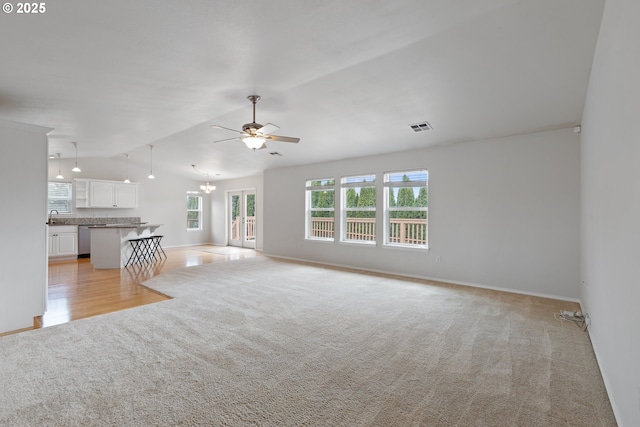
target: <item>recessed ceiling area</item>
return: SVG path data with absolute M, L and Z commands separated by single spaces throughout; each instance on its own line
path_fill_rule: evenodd
M 355 2 L 333 1 L 252 1 L 178 2 L 167 0 L 111 1 L 107 2 L 62 0 L 48 4 L 44 14 L 0 16 L 2 64 L 0 68 L 0 118 L 51 127 L 49 151 L 67 158 L 75 156 L 74 141 L 80 158 L 117 158 L 129 153 L 131 164 L 147 164 L 149 144 L 153 145 L 154 169 L 194 178 L 192 166 L 219 173 L 222 179 L 253 175 L 267 169 L 568 127 L 579 125 L 605 0 L 485 0 L 415 0 Z M 250 151 L 241 141 L 212 142 L 233 136 L 211 124 L 237 129 L 251 121 L 252 110 L 247 95 L 261 95 L 256 121 L 280 126 L 278 134 L 300 137 L 298 145 L 269 141 L 265 150 Z M 434 129 L 415 133 L 407 124 L 422 123 L 426 117 Z

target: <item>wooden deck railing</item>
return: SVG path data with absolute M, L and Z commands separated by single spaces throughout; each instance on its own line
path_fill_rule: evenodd
M 256 220 L 255 216 L 245 217 L 246 225 L 246 240 L 255 240 L 256 236 Z M 240 217 L 238 217 L 232 222 L 231 231 L 231 240 L 241 240 L 241 226 Z
M 419 219 L 397 219 L 390 219 L 388 242 L 391 243 L 423 245 L 427 243 L 427 220 Z M 346 238 L 350 240 L 374 241 L 376 234 L 376 227 L 375 218 L 347 218 Z M 313 218 L 311 226 L 311 236 L 319 238 L 334 238 L 334 218 Z M 246 240 L 255 240 L 256 234 L 256 218 L 254 217 L 246 217 Z M 239 240 L 241 235 L 241 228 L 240 218 L 237 218 L 232 225 L 232 239 Z
M 427 243 L 428 231 L 426 219 L 402 219 L 396 218 L 390 220 L 388 243 L 409 244 L 423 245 Z M 348 218 L 347 222 L 346 239 L 371 241 L 375 240 L 375 219 L 363 218 Z M 311 231 L 311 237 L 324 238 L 334 238 L 334 218 L 312 218 Z

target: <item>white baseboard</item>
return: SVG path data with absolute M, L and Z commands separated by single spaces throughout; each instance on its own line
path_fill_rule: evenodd
M 417 279 L 434 281 L 452 284 L 485 289 L 519 294 L 538 297 L 577 303 L 580 304 L 580 300 L 576 298 L 572 298 L 550 294 L 523 291 L 507 288 L 497 287 L 468 282 L 456 281 L 444 278 L 440 278 L 420 275 L 415 275 L 400 273 L 384 270 L 362 268 L 344 264 L 330 263 L 298 258 L 275 255 L 265 253 L 264 255 L 275 258 L 287 259 L 295 261 L 305 262 L 350 269 L 397 276 Z
M 612 386 L 605 369 L 601 362 L 597 345 L 592 339 L 590 339 L 591 344 L 595 355 L 596 361 L 598 365 L 604 384 L 616 421 L 619 427 L 623 427 L 622 418 L 613 396 L 611 392 Z M 580 301 L 580 310 L 584 313 L 588 313 L 588 312 Z M 591 338 L 591 334 L 588 328 L 587 332 Z

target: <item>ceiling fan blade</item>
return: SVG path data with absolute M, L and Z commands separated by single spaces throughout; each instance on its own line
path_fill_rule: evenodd
M 235 137 L 233 138 L 228 138 L 226 139 L 213 141 L 213 143 L 224 142 L 224 141 L 237 140 L 241 140 L 241 138 L 239 137 Z
M 255 132 L 260 133 L 262 133 L 264 135 L 270 134 L 270 133 L 275 131 L 279 129 L 279 127 L 271 123 L 267 123 L 267 124 L 263 126 Z
M 284 142 L 297 143 L 300 141 L 300 138 L 288 137 L 284 136 L 272 135 L 264 135 L 265 139 L 276 141 Z
M 218 125 L 211 125 L 212 128 L 215 128 L 222 129 L 230 131 L 239 133 L 244 134 L 245 132 L 229 128 Z

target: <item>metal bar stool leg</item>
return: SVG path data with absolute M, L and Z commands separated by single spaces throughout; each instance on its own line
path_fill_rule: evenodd
M 126 267 L 134 263 L 139 262 L 139 260 L 141 256 L 141 246 L 142 242 L 141 239 L 130 239 L 129 242 L 132 248 L 132 252 L 125 266 Z
M 159 249 L 162 253 L 164 256 L 166 260 L 167 256 L 163 249 L 161 245 L 161 241 L 164 236 L 160 235 L 154 237 L 157 239 L 157 249 Z
M 144 251 L 144 255 L 143 260 L 146 262 L 150 261 L 150 260 L 152 256 L 152 249 L 151 244 L 152 242 L 151 237 L 146 237 L 144 238 L 143 239 Z
M 161 257 L 158 252 L 158 240 L 155 235 L 150 238 L 151 255 L 152 254 L 154 261 L 159 259 L 160 261 Z

